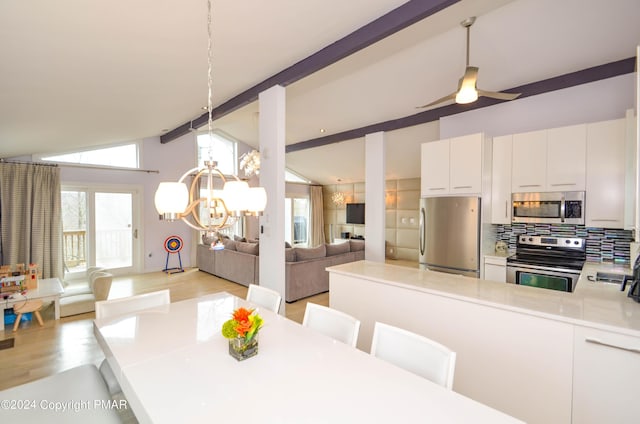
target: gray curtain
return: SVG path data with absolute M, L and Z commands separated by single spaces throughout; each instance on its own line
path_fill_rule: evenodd
M 313 247 L 324 244 L 325 242 L 324 228 L 323 211 L 323 201 L 322 186 L 310 186 L 310 212 L 311 218 L 310 241 L 309 245 Z
M 7 265 L 36 263 L 44 278 L 56 277 L 62 279 L 63 275 L 63 260 L 60 175 L 59 168 L 52 166 L 17 163 L 0 163 L 0 259 L 3 264 Z

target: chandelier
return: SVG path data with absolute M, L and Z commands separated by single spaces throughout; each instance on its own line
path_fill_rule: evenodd
M 251 187 L 235 175 L 224 175 L 217 166 L 217 162 L 210 158 L 203 167 L 196 167 L 185 172 L 177 182 L 161 182 L 155 194 L 155 206 L 162 220 L 174 221 L 180 219 L 194 230 L 205 231 L 210 234 L 232 225 L 239 216 L 257 216 L 263 212 L 267 201 L 266 191 L 261 187 Z M 210 143 L 213 137 L 212 111 L 213 107 L 212 92 L 212 65 L 211 0 L 208 0 L 207 28 L 208 34 L 208 102 L 207 106 L 208 118 L 208 134 Z M 251 152 L 251 166 L 257 175 L 259 167 L 259 157 L 257 152 Z M 215 179 L 219 179 L 224 183 L 222 191 L 214 188 Z M 204 221 L 200 214 L 199 205 L 203 205 L 207 211 L 207 217 Z M 194 177 L 188 190 L 185 181 L 190 175 Z M 206 182 L 206 188 L 202 188 L 202 181 Z
M 336 206 L 339 206 L 344 205 L 345 201 L 345 197 L 344 193 L 340 192 L 334 192 L 331 197 L 333 202 Z

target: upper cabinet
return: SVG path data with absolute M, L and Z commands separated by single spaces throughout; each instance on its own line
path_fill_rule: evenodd
M 425 143 L 421 147 L 421 196 L 424 197 L 456 194 L 465 195 L 480 195 L 482 191 L 483 138 L 483 134 L 473 134 L 465 136 Z
M 512 192 L 536 192 L 545 191 L 546 187 L 547 161 L 547 134 L 546 130 L 515 134 L 513 136 L 512 177 Z
M 491 212 L 491 223 L 498 224 L 511 224 L 511 178 L 512 156 L 512 135 L 507 135 L 493 138 L 492 159 L 492 169 L 491 190 L 492 194 L 491 201 L 492 205 Z
M 435 196 L 449 193 L 449 139 L 421 144 L 421 196 Z
M 585 191 L 586 165 L 586 124 L 550 129 L 547 132 L 547 191 Z
M 585 191 L 586 149 L 586 125 L 578 125 L 530 132 L 513 135 L 512 192 L 541 192 L 564 191 Z
M 626 123 L 625 119 L 614 120 L 587 124 L 587 151 L 586 160 L 588 172 L 586 181 L 587 203 L 585 218 L 586 227 L 624 228 L 625 208 L 625 186 L 626 168 L 625 145 Z

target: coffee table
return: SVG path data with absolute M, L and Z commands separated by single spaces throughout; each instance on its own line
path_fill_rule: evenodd
M 59 302 L 61 294 L 65 292 L 59 278 L 50 278 L 48 279 L 41 279 L 38 283 L 38 289 L 27 290 L 26 295 L 14 294 L 8 299 L 0 299 L 0 317 L 2 317 L 2 325 L 0 325 L 0 332 L 5 331 L 4 318 L 4 310 L 10 308 L 17 304 L 21 304 L 31 300 L 52 301 L 54 302 L 54 313 L 56 321 L 60 319 L 60 306 Z

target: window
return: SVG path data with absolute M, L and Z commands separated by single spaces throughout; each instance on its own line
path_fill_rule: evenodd
M 308 198 L 294 197 L 295 198 L 287 197 L 285 200 L 285 240 L 293 246 L 306 246 L 308 243 L 309 219 L 309 202 Z
M 51 156 L 39 156 L 39 159 L 45 161 L 71 163 L 90 165 L 95 165 L 130 168 L 139 168 L 139 154 L 138 143 L 127 144 L 75 152 Z
M 208 134 L 201 134 L 197 135 L 198 166 L 204 166 L 204 161 L 212 159 L 217 162 L 219 170 L 227 175 L 236 174 L 237 162 L 237 142 L 229 137 L 220 133 L 214 132 L 210 141 Z
M 307 179 L 297 174 L 290 170 L 286 169 L 285 170 L 285 181 L 287 182 L 302 183 L 310 183 L 310 180 Z

